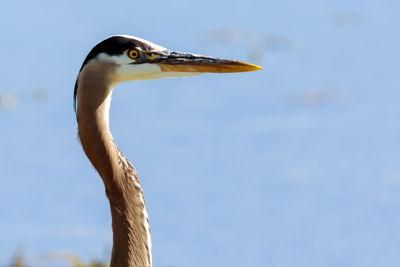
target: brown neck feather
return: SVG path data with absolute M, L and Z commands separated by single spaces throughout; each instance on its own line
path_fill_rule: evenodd
M 78 95 L 77 110 L 78 132 L 85 153 L 102 178 L 110 204 L 112 218 L 113 240 L 113 249 L 110 267 L 151 267 L 151 244 L 147 213 L 141 187 L 135 170 L 114 144 L 109 128 L 108 115 L 113 84 L 111 83 L 114 65 L 110 63 L 94 60 L 83 68 L 78 78 Z

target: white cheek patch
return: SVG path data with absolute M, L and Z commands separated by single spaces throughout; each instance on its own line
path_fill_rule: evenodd
M 107 55 L 109 54 L 102 52 L 104 53 L 100 53 L 96 58 L 102 60 L 108 61 L 114 63 L 118 65 L 122 65 L 131 63 L 134 61 L 128 57 L 125 53 L 118 55 Z
M 137 80 L 150 80 L 164 78 L 171 78 L 192 76 L 202 74 L 195 72 L 166 72 L 162 71 L 160 67 L 156 64 L 146 63 L 141 64 L 128 64 L 117 66 L 115 74 L 115 79 L 116 83 Z
M 146 80 L 146 77 L 158 72 L 161 72 L 161 68 L 154 64 L 145 63 L 143 64 L 129 64 L 119 65 L 116 69 L 115 76 L 116 74 L 115 79 L 117 82 L 122 82 L 136 80 Z

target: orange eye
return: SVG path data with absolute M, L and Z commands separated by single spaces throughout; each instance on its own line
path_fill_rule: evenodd
M 139 57 L 139 54 L 137 50 L 131 49 L 133 50 L 129 50 L 128 55 L 131 59 L 135 59 Z

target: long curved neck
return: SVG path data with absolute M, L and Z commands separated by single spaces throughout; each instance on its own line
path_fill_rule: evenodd
M 78 132 L 85 153 L 102 178 L 110 204 L 112 218 L 113 240 L 113 247 L 110 267 L 151 267 L 151 240 L 147 213 L 141 187 L 135 170 L 114 144 L 109 128 L 108 116 L 111 97 L 112 86 L 108 81 L 107 73 L 111 71 L 105 65 L 103 69 L 92 70 L 89 65 L 82 70 L 78 78 L 78 102 L 77 110 Z

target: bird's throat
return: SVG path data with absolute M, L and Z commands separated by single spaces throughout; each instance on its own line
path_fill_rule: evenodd
M 93 79 L 93 72 L 88 71 L 91 75 L 91 79 L 85 79 L 85 69 L 83 69 L 78 78 L 78 95 L 77 110 L 78 134 L 85 153 L 103 180 L 110 205 L 112 217 L 113 239 L 113 249 L 110 267 L 124 266 L 131 267 L 151 267 L 151 240 L 147 212 L 141 187 L 135 169 L 118 149 L 115 144 L 111 135 L 108 117 L 110 105 L 112 88 L 108 84 L 106 80 L 99 81 L 106 76 L 99 75 L 97 79 Z

